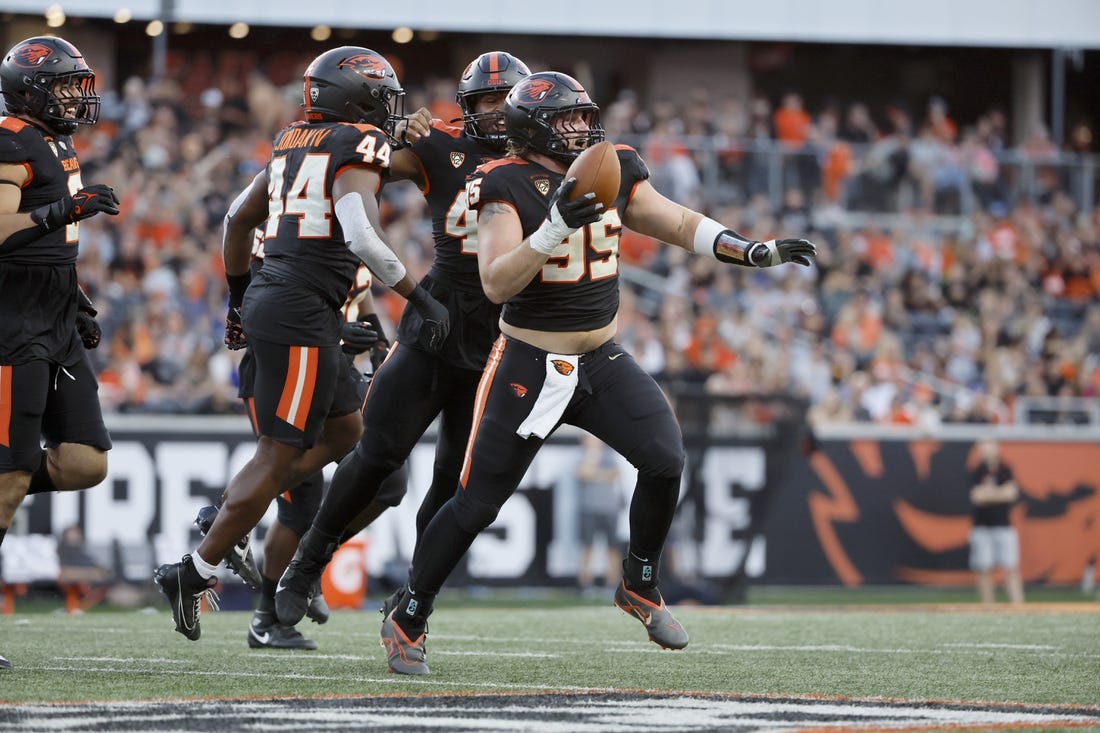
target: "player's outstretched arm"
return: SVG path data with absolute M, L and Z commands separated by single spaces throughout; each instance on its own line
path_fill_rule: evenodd
M 770 267 L 790 262 L 808 267 L 816 254 L 816 246 L 804 238 L 788 238 L 764 241 L 750 240 L 712 219 L 668 199 L 655 190 L 648 181 L 642 181 L 636 188 L 623 220 L 624 225 L 633 230 L 683 248 L 693 253 L 713 257 L 723 262 L 750 267 Z

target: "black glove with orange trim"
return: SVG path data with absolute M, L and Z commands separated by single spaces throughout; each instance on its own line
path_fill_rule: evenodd
M 35 209 L 30 212 L 31 219 L 40 227 L 47 232 L 56 230 L 99 213 L 103 213 L 114 216 L 119 213 L 119 199 L 111 187 L 103 184 L 92 184 L 75 192 L 71 197 L 64 197 L 50 204 Z

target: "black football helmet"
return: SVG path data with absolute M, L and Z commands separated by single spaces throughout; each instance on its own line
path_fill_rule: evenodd
M 95 92 L 95 76 L 80 52 L 70 43 L 61 38 L 43 36 L 29 38 L 14 45 L 0 64 L 0 91 L 7 114 L 26 116 L 38 122 L 54 135 L 71 135 L 81 124 L 94 125 L 99 117 L 101 99 Z
M 307 120 L 313 122 L 338 122 L 369 123 L 385 131 L 393 139 L 394 125 L 402 118 L 404 92 L 391 65 L 381 54 L 362 47 L 344 46 L 327 51 L 313 60 L 305 72 L 303 92 Z
M 455 99 L 461 109 L 465 135 L 482 143 L 491 149 L 503 152 L 507 139 L 504 131 L 493 131 L 501 125 L 493 122 L 503 121 L 503 111 L 478 114 L 475 110 L 477 96 L 489 93 L 506 93 L 520 81 L 531 73 L 526 64 L 521 60 L 507 52 L 493 51 L 481 54 L 466 67 L 460 79 Z
M 568 75 L 557 72 L 539 72 L 526 77 L 509 92 L 504 104 L 505 126 L 507 137 L 517 144 L 568 164 L 585 149 L 604 140 L 604 131 L 600 122 L 599 108 L 591 99 L 580 83 Z M 577 129 L 576 122 L 587 122 L 587 129 Z

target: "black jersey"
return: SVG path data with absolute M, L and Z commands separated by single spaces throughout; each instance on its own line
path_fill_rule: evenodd
M 434 119 L 430 134 L 412 145 L 410 151 L 417 157 L 425 184 L 420 190 L 427 202 L 432 218 L 435 255 L 430 273 L 434 280 L 450 288 L 480 295 L 483 291 L 478 271 L 476 239 L 476 221 L 470 220 L 465 187 L 466 178 L 480 165 L 497 157 L 474 140 L 464 135 L 462 129 Z
M 551 332 L 595 330 L 607 325 L 614 319 L 619 307 L 618 272 L 618 252 L 622 226 L 621 217 L 629 205 L 637 182 L 649 179 L 649 171 L 635 149 L 625 145 L 616 145 L 621 169 L 621 185 L 614 204 L 606 210 L 600 220 L 580 229 L 561 244 L 540 271 L 524 289 L 506 302 L 503 311 L 504 321 L 518 327 Z M 525 240 L 537 229 L 546 217 L 548 201 L 563 180 L 564 176 L 526 159 L 507 158 L 482 165 L 467 184 L 470 206 L 476 210 L 490 201 L 511 206 L 520 217 Z
M 343 306 L 361 260 L 345 246 L 345 238 L 334 210 L 333 185 L 338 174 L 348 167 L 374 167 L 383 172 L 389 167 L 391 149 L 385 132 L 372 125 L 345 123 L 298 123 L 288 126 L 276 136 L 268 171 L 271 196 L 269 215 L 264 232 L 264 277 L 298 285 L 320 296 L 335 310 Z
M 14 251 L 0 245 L 0 364 L 19 364 L 41 359 L 69 366 L 83 358 L 83 350 L 75 327 L 77 287 L 76 261 L 78 224 L 74 223 L 41 236 Z M 0 116 L 0 163 L 22 165 L 29 175 L 22 188 L 19 212 L 26 212 L 54 202 L 83 187 L 78 160 L 69 136 L 54 137 L 31 123 L 17 118 Z
M 19 212 L 28 212 L 61 199 L 83 188 L 78 160 L 70 136 L 54 137 L 33 124 L 15 117 L 0 117 L 0 163 L 22 165 L 27 171 L 28 177 L 21 191 Z M 0 245 L 0 264 L 53 265 L 75 265 L 77 258 L 77 238 L 78 224 L 74 223 L 44 235 L 32 242 L 11 252 Z

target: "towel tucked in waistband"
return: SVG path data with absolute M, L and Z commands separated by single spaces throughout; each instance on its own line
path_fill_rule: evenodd
M 517 429 L 517 434 L 524 438 L 528 438 L 532 435 L 545 439 L 557 424 L 573 396 L 578 383 L 580 355 L 571 354 L 567 355 L 548 353 L 546 357 L 546 377 L 542 388 L 529 414 Z

